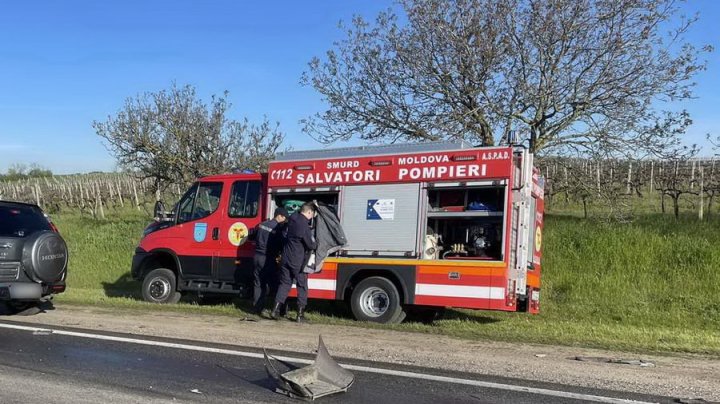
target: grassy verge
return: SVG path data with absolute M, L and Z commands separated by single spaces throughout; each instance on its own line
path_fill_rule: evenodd
M 666 216 L 648 214 L 631 224 L 609 225 L 568 216 L 550 215 L 546 220 L 543 284 L 540 315 L 453 310 L 432 324 L 409 321 L 400 325 L 384 326 L 354 322 L 341 304 L 318 302 L 312 304 L 310 318 L 313 322 L 379 328 L 447 335 L 470 339 L 485 339 L 584 346 L 645 352 L 682 352 L 720 355 L 720 248 L 720 221 L 699 223 L 691 217 L 678 221 Z M 147 219 L 135 211 L 111 215 L 108 220 L 99 221 L 72 213 L 56 215 L 55 219 L 71 247 L 71 263 L 67 293 L 58 297 L 58 302 L 111 307 L 126 310 L 154 310 L 241 316 L 246 302 L 214 306 L 200 306 L 189 298 L 178 305 L 162 306 L 148 304 L 138 299 L 139 284 L 129 278 L 129 269 L 131 257 Z

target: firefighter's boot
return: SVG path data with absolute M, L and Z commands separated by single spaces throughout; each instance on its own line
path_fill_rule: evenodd
M 270 317 L 274 320 L 275 320 L 279 319 L 281 315 L 280 313 L 282 309 L 283 304 L 282 303 L 276 302 L 274 307 L 270 315 Z
M 302 323 L 306 322 L 304 315 L 305 308 L 303 307 L 298 307 L 298 309 L 296 321 L 298 323 Z

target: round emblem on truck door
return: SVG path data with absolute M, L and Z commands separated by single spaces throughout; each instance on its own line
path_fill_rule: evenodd
M 231 244 L 235 246 L 239 246 L 245 243 L 247 239 L 248 235 L 248 228 L 244 223 L 240 222 L 234 222 L 230 227 L 228 231 L 228 238 Z
M 535 241 L 535 251 L 538 252 L 540 251 L 542 242 L 542 232 L 540 227 L 538 227 L 536 228 Z

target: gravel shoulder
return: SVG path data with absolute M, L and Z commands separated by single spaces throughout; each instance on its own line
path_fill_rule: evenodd
M 16 322 L 72 327 L 111 332 L 116 332 L 254 347 L 258 347 L 311 353 L 316 347 L 318 335 L 322 336 L 332 355 L 340 357 L 425 367 L 580 386 L 685 398 L 701 398 L 711 401 L 720 401 L 720 359 L 697 356 L 678 356 L 640 355 L 574 347 L 505 343 L 481 340 L 472 341 L 444 336 L 332 325 L 304 324 L 300 325 L 287 321 L 240 321 L 234 317 L 194 314 L 123 311 L 88 306 L 56 305 L 55 309 L 32 316 L 0 317 L 0 321 L 5 320 Z M 649 362 L 655 366 L 640 366 L 636 364 L 610 363 L 592 358 L 606 358 Z M 588 358 L 579 362 L 576 357 Z

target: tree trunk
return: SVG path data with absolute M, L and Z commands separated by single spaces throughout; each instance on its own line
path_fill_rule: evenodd
M 714 196 L 714 192 L 711 192 L 708 199 L 707 212 L 707 216 L 709 219 L 711 212 L 711 210 L 713 202 Z
M 536 152 L 537 138 L 537 134 L 532 130 L 531 130 L 529 142 L 529 151 L 530 153 L 534 153 Z
M 665 200 L 665 194 L 663 193 L 661 193 L 661 211 L 664 215 L 666 213 Z
M 141 211 L 141 209 L 138 196 L 137 191 L 135 184 L 135 182 L 132 182 L 132 187 L 135 205 L 138 211 Z
M 674 213 L 676 220 L 679 219 L 679 195 L 675 196 L 673 196 L 673 207 Z
M 696 164 L 695 165 L 695 161 L 692 162 L 690 185 L 690 189 L 692 190 L 694 189 Z
M 494 137 L 492 131 L 490 127 L 487 123 L 483 122 L 480 124 L 481 128 L 481 134 L 483 145 L 484 146 L 494 146 Z
M 161 199 L 160 180 L 156 178 L 154 186 L 155 188 L 155 196 L 156 202 L 161 200 Z
M 100 186 L 96 183 L 95 185 L 96 201 L 98 212 L 101 219 L 105 219 L 105 215 L 103 205 L 102 196 L 100 188 Z
M 39 186 L 36 182 L 35 186 L 36 202 L 37 205 L 41 207 L 41 191 Z
M 118 180 L 119 181 L 115 184 L 117 193 L 121 208 L 124 208 L 124 201 L 122 195 L 122 187 L 120 181 Z
M 650 181 L 649 193 L 651 193 L 653 191 L 654 183 L 654 161 L 651 161 Z
M 704 206 L 704 199 L 703 201 L 704 193 L 704 171 L 702 166 L 700 166 L 699 171 L 700 176 L 699 187 L 699 207 L 698 218 L 701 222 L 703 220 L 704 210 L 703 212 Z
M 627 179 L 627 185 L 626 194 L 629 195 L 630 195 L 631 191 L 632 175 L 632 163 L 629 164 Z

